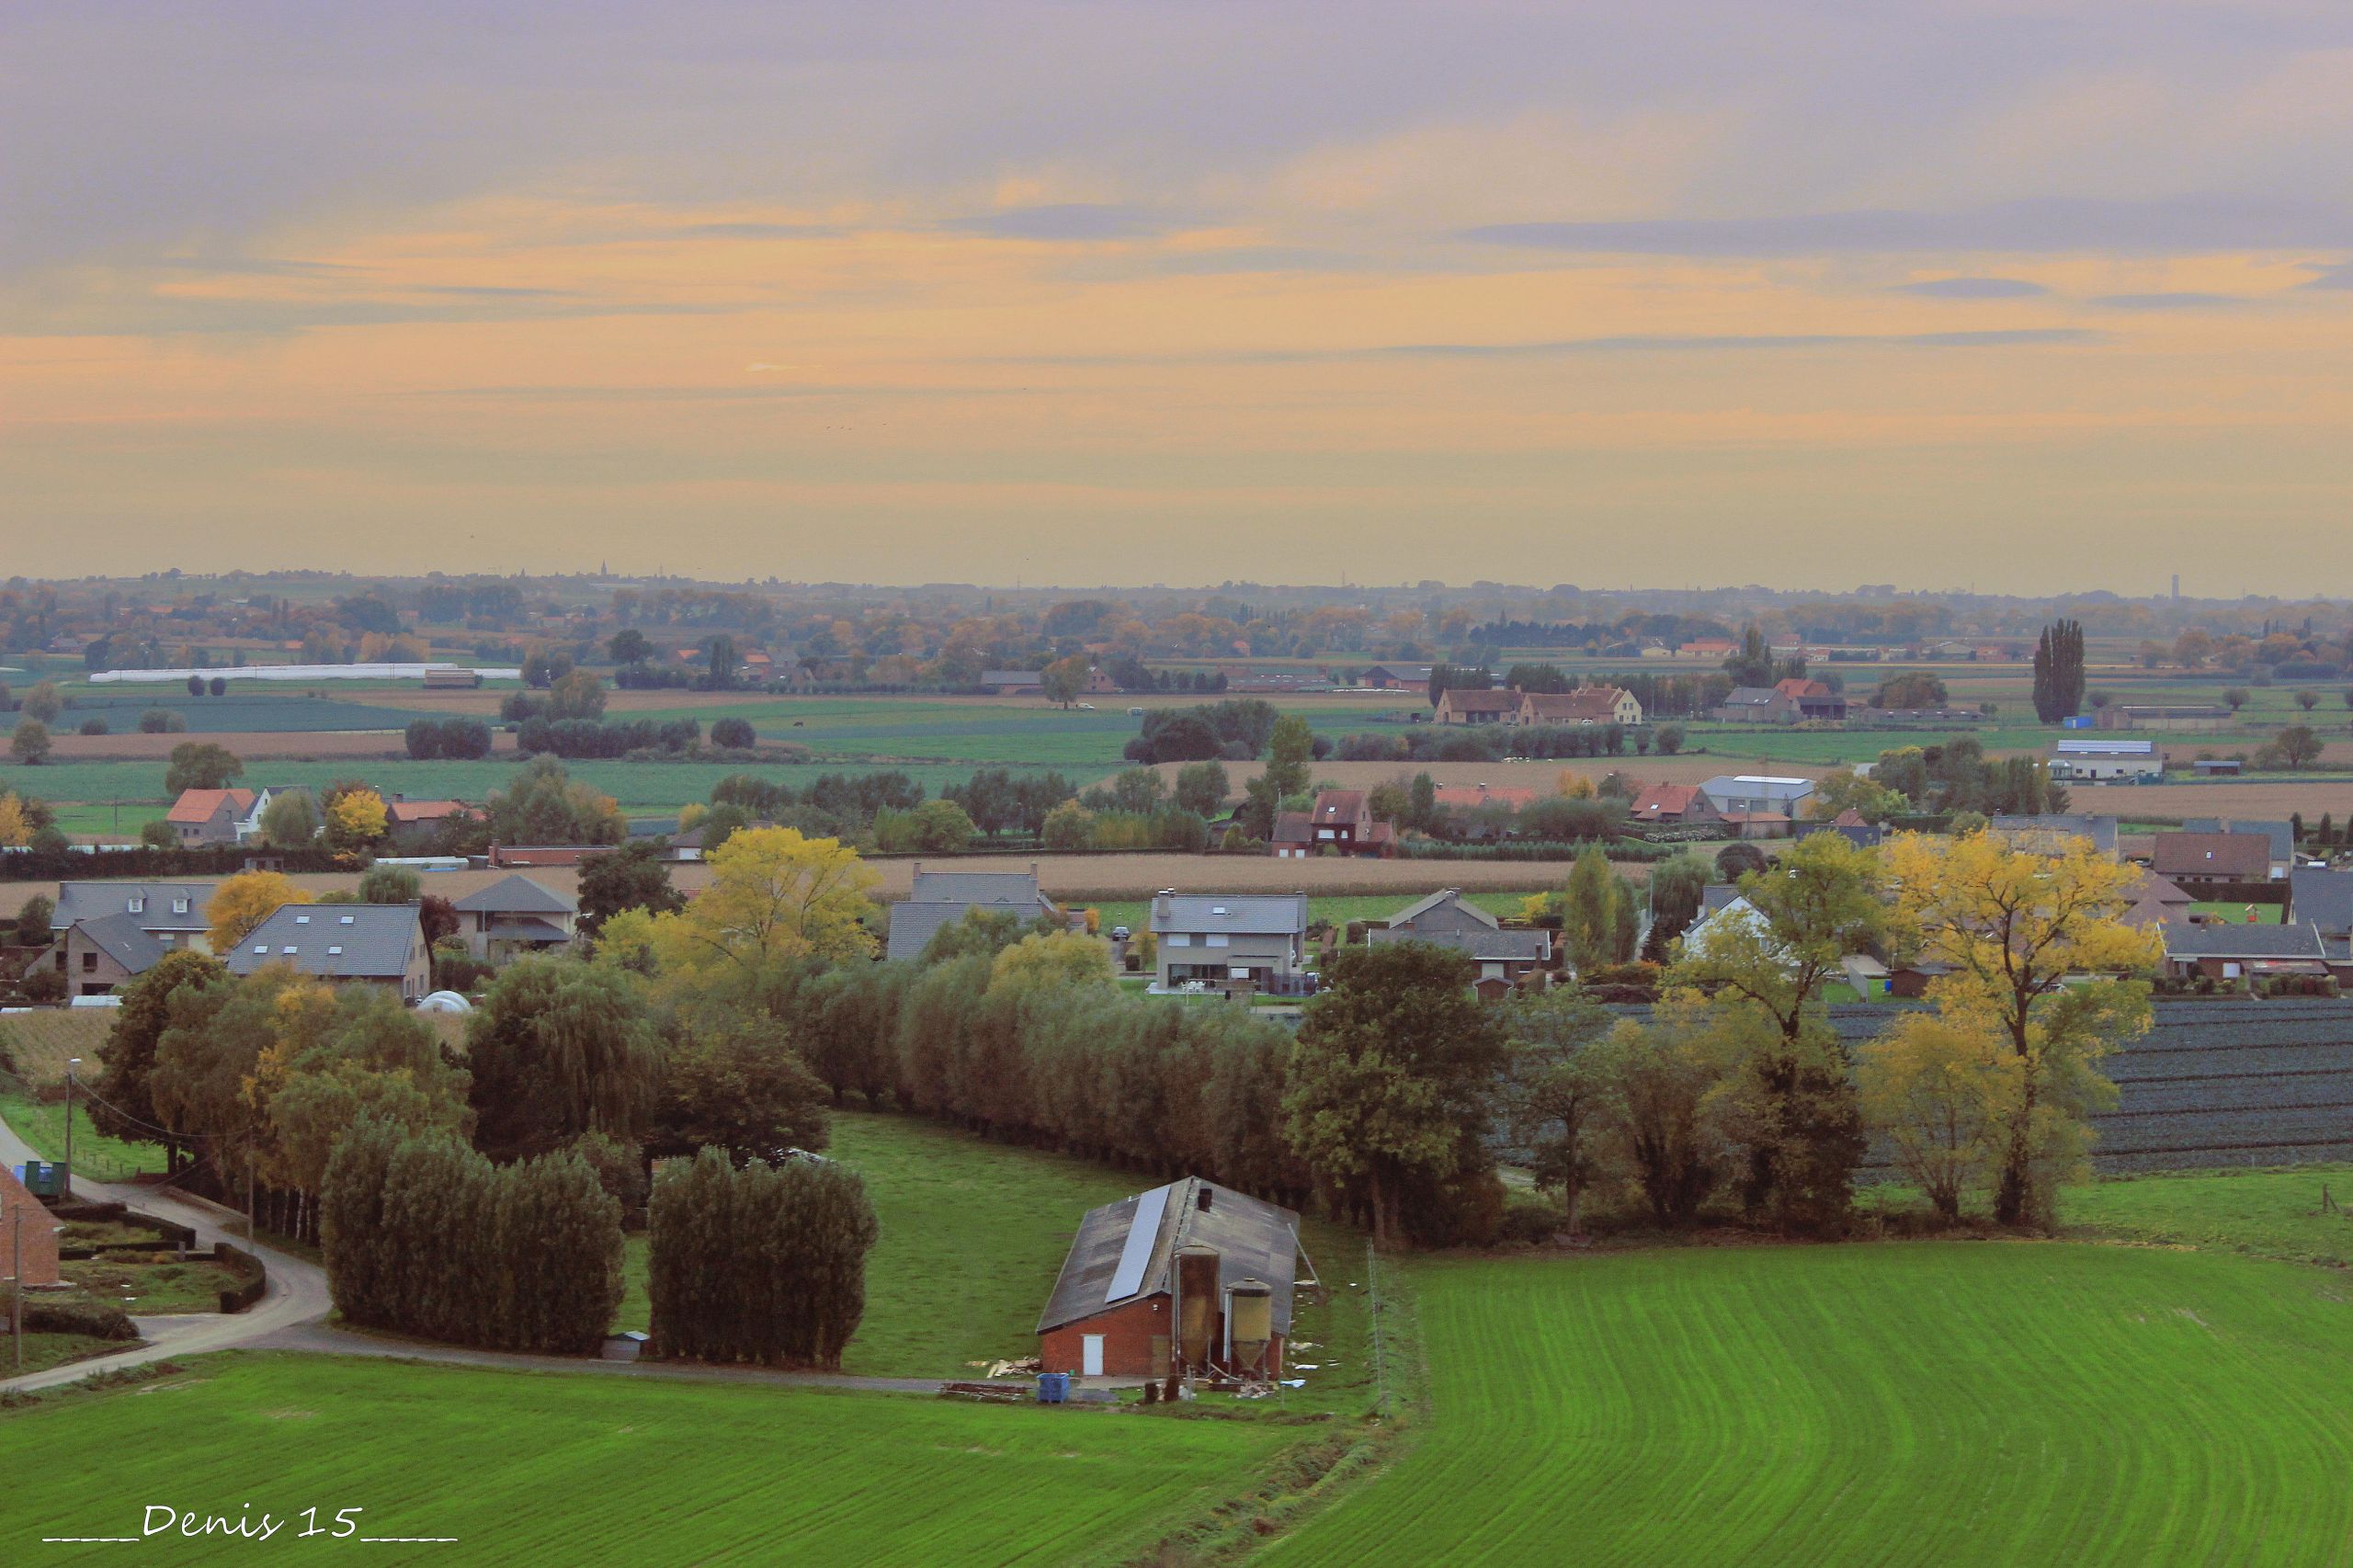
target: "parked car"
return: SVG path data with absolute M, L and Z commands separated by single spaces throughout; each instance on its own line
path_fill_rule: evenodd
M 1109 935 L 1111 939 L 1117 941 L 1128 941 L 1131 937 L 1130 928 L 1124 926 L 1118 926 L 1111 928 Z

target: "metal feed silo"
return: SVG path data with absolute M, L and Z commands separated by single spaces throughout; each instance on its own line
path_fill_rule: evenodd
M 1227 1293 L 1226 1322 L 1229 1366 L 1238 1373 L 1262 1373 L 1272 1335 L 1272 1286 L 1253 1278 L 1237 1281 Z
M 1176 1303 L 1179 1346 L 1184 1364 L 1188 1369 L 1206 1368 L 1214 1341 L 1222 1258 L 1216 1248 L 1197 1244 L 1182 1247 L 1176 1254 Z

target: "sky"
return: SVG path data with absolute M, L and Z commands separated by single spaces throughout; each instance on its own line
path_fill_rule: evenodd
M 1449 582 L 2143 592 L 2353 593 L 2353 8 L 2336 0 L 1934 0 L 1393 5 L 1373 0 L 563 4 L 20 3 L 0 9 L 0 574 L 310 567 L 371 572 L 582 570 L 892 583 Z

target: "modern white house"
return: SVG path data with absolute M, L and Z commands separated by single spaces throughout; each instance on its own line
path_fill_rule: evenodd
M 1153 991 L 1166 993 L 1193 983 L 1223 987 L 1247 983 L 1261 991 L 1280 993 L 1298 983 L 1305 970 L 1308 903 L 1305 893 L 1195 895 L 1163 890 L 1154 899 L 1149 926 L 1155 939 L 1156 969 Z
M 1779 813 L 1791 818 L 1798 816 L 1801 804 L 1814 792 L 1814 783 L 1807 778 L 1769 776 L 1716 776 L 1699 787 L 1718 813 Z

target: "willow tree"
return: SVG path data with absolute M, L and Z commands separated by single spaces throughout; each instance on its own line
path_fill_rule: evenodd
M 467 1024 L 467 1050 L 473 1075 L 471 1098 L 479 1120 L 475 1142 L 496 1158 L 555 1149 L 593 1130 L 628 1142 L 642 1134 L 660 1092 L 662 1054 L 636 979 L 616 967 L 550 958 L 525 958 L 507 966 Z
M 2052 1185 L 2078 1166 L 2090 1135 L 2085 1118 L 2116 1096 L 2097 1062 L 2114 1045 L 2144 1033 L 2151 1020 L 2148 986 L 2137 978 L 2162 960 L 2159 936 L 2125 924 L 2141 874 L 2077 839 L 2054 855 L 2013 848 L 1993 835 L 1980 834 L 1956 839 L 1902 835 L 1884 852 L 1896 889 L 1895 940 L 1899 949 L 1948 969 L 1930 983 L 1928 994 L 1947 1024 L 1990 1039 L 2015 1062 L 2016 1086 L 2002 1108 L 1995 1213 L 2006 1224 L 2046 1220 Z
M 683 1002 L 716 995 L 758 995 L 785 970 L 796 970 L 809 962 L 871 958 L 875 945 L 864 923 L 873 907 L 869 894 L 880 879 L 852 848 L 833 838 L 810 838 L 792 828 L 755 828 L 734 832 L 707 860 L 711 881 L 683 911 L 655 916 L 649 936 L 662 994 Z

